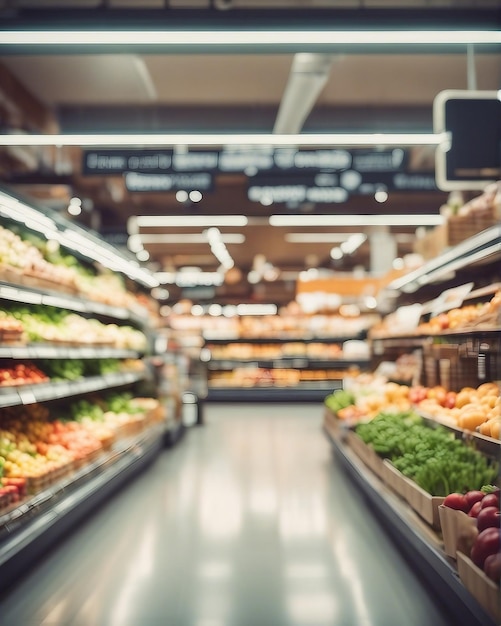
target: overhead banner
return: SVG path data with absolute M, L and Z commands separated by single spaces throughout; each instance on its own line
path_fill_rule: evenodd
M 346 202 L 350 195 L 371 195 L 381 190 L 388 191 L 436 191 L 435 177 L 433 173 L 407 173 L 403 172 L 363 173 L 353 170 L 349 170 L 339 173 L 304 173 L 299 176 L 289 174 L 265 175 L 258 174 L 248 179 L 248 200 L 255 202 L 259 202 L 265 205 L 275 203 L 301 203 L 305 202 L 324 203 L 339 203 Z
M 395 172 L 404 171 L 409 159 L 407 150 L 399 148 L 388 150 L 357 150 L 329 149 L 297 150 L 293 148 L 268 148 L 262 148 L 180 151 L 176 150 L 88 150 L 83 152 L 82 171 L 84 175 L 119 175 L 131 172 L 151 174 L 192 172 L 227 173 L 244 173 L 251 176 L 261 172 L 287 173 L 299 175 L 304 172 L 339 172 L 349 170 L 355 170 L 361 173 L 378 172 Z
M 206 172 L 202 172 L 178 174 L 147 174 L 132 172 L 125 173 L 125 183 L 127 191 L 136 192 L 151 192 L 174 191 L 184 190 L 188 192 L 196 190 L 201 191 L 209 191 L 213 189 L 213 178 L 211 174 Z

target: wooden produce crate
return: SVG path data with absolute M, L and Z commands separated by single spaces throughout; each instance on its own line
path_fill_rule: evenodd
M 463 530 L 467 530 L 470 527 L 476 527 L 476 518 L 470 517 L 462 511 L 456 510 L 442 504 L 438 507 L 440 523 L 444 545 L 444 550 L 447 555 L 455 559 L 458 547 L 458 541 L 462 534 Z
M 393 465 L 389 460 L 383 460 L 383 481 L 394 491 L 407 502 L 416 513 L 431 526 L 435 529 L 440 529 L 439 506 L 443 503 L 444 497 L 430 495 L 413 481 L 405 476 L 397 469 Z
M 383 479 L 384 468 L 383 459 L 377 455 L 377 454 L 371 447 L 364 443 L 362 439 L 353 431 L 349 430 L 346 435 L 346 442 L 350 448 L 365 464 L 370 469 L 380 478 Z
M 449 217 L 447 221 L 447 243 L 450 247 L 456 245 L 482 231 L 496 225 L 498 222 L 495 217 L 494 208 L 482 211 L 472 211 L 471 214 L 463 216 L 461 215 Z
M 479 603 L 492 617 L 497 623 L 501 623 L 501 602 L 500 587 L 493 581 L 488 578 L 483 571 L 474 564 L 471 559 L 461 552 L 457 552 L 457 563 L 459 576 L 463 584 Z

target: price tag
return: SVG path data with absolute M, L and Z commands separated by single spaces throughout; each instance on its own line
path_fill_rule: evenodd
M 19 388 L 18 391 L 19 398 L 21 399 L 21 403 L 24 405 L 32 404 L 37 402 L 37 397 L 36 399 L 35 395 L 31 389 L 23 389 Z
M 302 369 L 307 368 L 310 362 L 306 359 L 301 359 L 295 358 L 297 359 L 292 359 L 291 363 L 293 368 Z

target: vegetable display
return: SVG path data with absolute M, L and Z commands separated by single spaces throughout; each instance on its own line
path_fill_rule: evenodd
M 421 417 L 411 411 L 401 414 L 389 414 L 381 413 L 370 422 L 358 424 L 355 430 L 364 442 L 373 447 L 377 454 L 390 460 L 396 468 L 430 494 L 437 496 L 446 496 L 453 492 L 465 492 L 479 489 L 483 485 L 493 482 L 498 474 L 498 464 L 480 453 L 470 445 L 456 438 L 453 433 L 442 427 L 430 428 Z

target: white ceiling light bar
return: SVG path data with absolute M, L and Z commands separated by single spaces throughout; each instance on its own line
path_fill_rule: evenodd
M 137 216 L 133 221 L 135 227 L 139 228 L 162 227 L 221 227 L 230 226 L 237 227 L 246 226 L 248 222 L 247 217 L 242 215 L 204 216 L 170 216 L 160 215 L 158 216 L 150 215 Z
M 318 215 L 312 216 L 272 215 L 269 219 L 269 224 L 276 227 L 337 226 L 355 227 L 379 225 L 396 226 L 430 226 L 439 225 L 444 222 L 444 217 L 440 215 L 410 215 Z
M 372 146 L 412 146 L 423 145 L 436 146 L 448 139 L 448 133 L 431 134 L 427 133 L 322 133 L 300 134 L 270 134 L 264 133 L 242 134 L 165 134 L 148 133 L 116 134 L 27 134 L 14 133 L 10 134 L 0 134 L 0 146 L 66 146 L 97 147 L 142 146 L 252 146 Z
M 194 234 L 161 234 L 157 235 L 151 234 L 142 234 L 137 236 L 144 245 L 161 244 L 207 244 L 207 237 L 204 233 Z M 238 233 L 222 233 L 220 236 L 220 240 L 225 244 L 241 244 L 245 242 L 245 236 Z
M 372 30 L 223 30 L 158 30 L 146 30 L 140 31 L 118 30 L 114 31 L 100 30 L 14 30 L 0 32 L 0 45 L 17 46 L 36 46 L 45 47 L 64 46 L 68 48 L 86 46 L 157 46 L 189 49 L 193 47 L 238 48 L 245 46 L 270 46 L 277 49 L 287 46 L 310 46 L 332 48 L 368 45 L 422 46 L 437 45 L 441 46 L 454 45 L 481 44 L 491 45 L 501 43 L 501 32 L 494 30 Z

